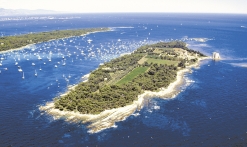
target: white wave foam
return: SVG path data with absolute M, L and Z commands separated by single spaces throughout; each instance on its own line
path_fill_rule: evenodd
M 134 113 L 130 115 L 136 116 L 135 117 L 140 115 L 140 113 Z
M 194 83 L 196 81 L 189 79 L 187 76 L 185 79 L 186 84 L 187 83 Z

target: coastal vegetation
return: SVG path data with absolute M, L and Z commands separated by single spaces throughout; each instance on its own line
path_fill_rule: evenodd
M 66 37 L 79 36 L 84 35 L 88 33 L 102 31 L 106 31 L 110 29 L 108 28 L 88 28 L 86 29 L 67 30 L 57 30 L 49 32 L 32 33 L 16 36 L 8 36 L 0 37 L 0 51 L 5 51 L 7 50 L 19 48 L 27 45 L 36 43 L 45 42 L 53 39 L 68 38 Z
M 60 110 L 73 111 L 79 112 L 85 114 L 97 114 L 107 109 L 111 109 L 125 106 L 132 103 L 139 97 L 137 96 L 146 90 L 153 91 L 157 91 L 161 88 L 167 86 L 176 79 L 177 71 L 187 66 L 196 62 L 199 58 L 205 56 L 199 52 L 187 48 L 184 42 L 175 41 L 173 42 L 160 42 L 155 44 L 142 46 L 132 53 L 119 57 L 99 66 L 96 70 L 92 71 L 87 81 L 79 83 L 75 88 L 65 95 L 54 99 L 55 108 Z

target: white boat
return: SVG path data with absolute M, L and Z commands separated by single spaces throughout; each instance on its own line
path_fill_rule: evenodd
M 41 71 L 42 70 L 41 65 L 39 70 Z
M 64 60 L 62 65 L 65 66 L 66 64 Z
M 37 76 L 37 73 L 35 69 L 35 76 Z
M 23 74 L 22 79 L 25 79 L 24 75 L 24 71 Z
M 90 43 L 94 40 L 88 39 L 87 42 Z
M 56 68 L 57 68 L 57 65 L 53 66 Z
M 32 66 L 35 66 L 35 63 L 32 63 Z
M 39 55 L 38 58 L 39 60 L 43 60 L 42 59 Z
M 20 68 L 17 70 L 20 72 L 24 71 Z
M 15 65 L 18 65 L 18 62 L 15 62 Z

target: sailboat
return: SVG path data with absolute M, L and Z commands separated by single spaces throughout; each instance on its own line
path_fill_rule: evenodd
M 18 71 L 21 72 L 22 72 L 21 66 L 18 66 Z
M 20 72 L 24 71 L 20 68 L 17 70 Z
M 41 60 L 43 59 L 39 56 L 41 55 L 38 55 L 38 59 Z
M 22 79 L 25 79 L 24 75 L 24 71 L 23 74 Z
M 35 76 L 37 76 L 37 73 L 35 69 Z
M 41 71 L 42 70 L 41 65 L 39 70 Z
M 87 42 L 90 43 L 93 41 L 90 39 L 88 39 Z
M 61 65 L 65 66 L 66 64 L 64 60 L 63 59 L 63 64 Z

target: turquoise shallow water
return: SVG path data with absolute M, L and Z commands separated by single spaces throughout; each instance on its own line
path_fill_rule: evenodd
M 0 31 L 2 36 L 54 30 L 59 29 L 70 29 L 90 27 L 113 27 L 113 31 L 91 34 L 84 37 L 75 37 L 37 44 L 15 52 L 0 54 L 2 66 L 0 66 L 0 140 L 1 146 L 108 146 L 228 146 L 247 145 L 247 120 L 245 116 L 247 112 L 247 78 L 246 74 L 247 54 L 246 48 L 247 44 L 247 24 L 246 15 L 194 14 L 66 14 L 60 15 L 43 16 L 27 17 L 11 17 L 9 21 L 0 16 Z M 80 82 L 82 76 L 97 68 L 99 64 L 119 56 L 123 53 L 131 52 L 143 44 L 161 41 L 185 40 L 192 49 L 198 50 L 207 55 L 211 55 L 213 51 L 219 52 L 224 59 L 217 62 L 209 60 L 202 61 L 200 69 L 193 69 L 193 73 L 185 76 L 191 82 L 181 86 L 182 92 L 172 99 L 152 98 L 140 112 L 134 113 L 140 115 L 132 115 L 122 122 L 115 123 L 117 127 L 108 129 L 95 134 L 89 134 L 85 124 L 69 124 L 62 120 L 55 120 L 51 117 L 39 111 L 38 107 L 51 100 L 56 96 L 66 91 L 66 87 Z M 22 79 L 23 73 L 17 72 L 20 65 L 24 72 L 25 80 Z M 207 38 L 205 42 L 197 41 L 193 38 Z M 94 40 L 90 44 L 86 41 L 89 39 Z M 42 56 L 42 60 L 38 60 L 38 55 Z M 34 77 L 35 69 L 38 75 Z M 52 62 L 47 60 L 51 56 Z

